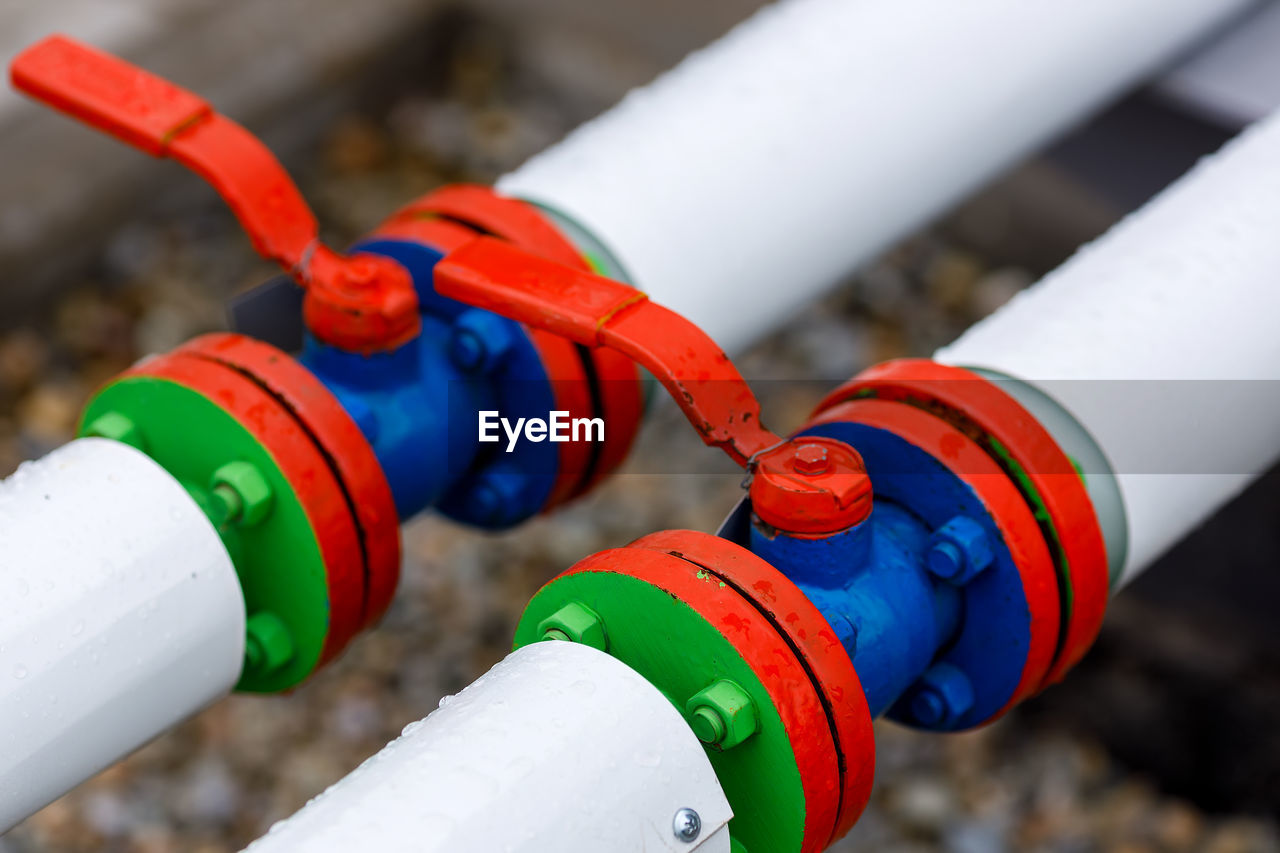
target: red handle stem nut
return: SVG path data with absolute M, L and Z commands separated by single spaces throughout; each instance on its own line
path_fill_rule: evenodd
M 860 523 L 869 516 L 872 506 L 872 488 L 862 458 L 851 446 L 837 440 L 818 437 L 793 438 L 756 457 L 750 495 L 755 514 L 765 523 L 783 532 L 805 535 L 834 533 Z

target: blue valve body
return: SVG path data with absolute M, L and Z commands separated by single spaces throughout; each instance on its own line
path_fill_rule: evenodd
M 905 692 L 932 661 L 938 649 L 955 633 L 959 618 L 960 602 L 957 588 L 934 579 L 923 565 L 931 531 L 916 517 L 896 504 L 881 500 L 866 521 L 838 534 L 822 537 L 792 537 L 753 523 L 750 539 L 751 550 L 785 572 L 828 619 L 851 657 L 874 717 L 882 714 Z
M 792 536 L 761 526 L 745 500 L 721 529 L 719 534 L 753 550 L 798 585 L 824 615 L 851 656 L 873 713 L 930 730 L 951 731 L 973 727 L 998 715 L 1019 688 L 1031 641 L 1030 611 L 1019 570 L 995 520 L 973 488 L 927 452 L 888 430 L 851 422 L 826 422 L 806 428 L 802 434 L 836 438 L 857 449 L 865 462 L 874 495 L 873 511 L 860 525 L 828 536 Z
M 527 331 L 517 322 L 440 296 L 433 288 L 433 271 L 443 252 L 423 243 L 402 239 L 375 239 L 354 246 L 353 251 L 386 255 L 403 265 L 413 277 L 422 316 L 421 336 L 394 352 L 369 356 L 342 351 L 307 337 L 300 359 L 337 397 L 370 442 L 387 477 L 402 520 L 432 506 L 458 521 L 490 529 L 509 527 L 539 512 L 546 504 L 560 468 L 559 445 L 549 442 L 520 442 L 508 452 L 506 442 L 479 443 L 479 412 L 496 410 L 509 419 L 545 417 L 556 408 L 552 382 Z

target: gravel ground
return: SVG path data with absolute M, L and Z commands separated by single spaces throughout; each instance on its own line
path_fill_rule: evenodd
M 427 517 L 405 528 L 407 563 L 399 596 L 383 624 L 301 689 L 285 697 L 236 696 L 222 701 L 36 815 L 0 840 L 0 853 L 32 851 L 231 851 L 263 833 L 503 656 L 525 600 L 541 583 L 587 554 L 665 527 L 713 528 L 736 498 L 739 477 L 725 472 L 669 406 L 658 406 L 634 455 L 637 460 L 662 456 L 678 474 L 646 474 L 639 464 L 572 508 L 508 534 L 488 537 Z M 1206 812 L 1120 765 L 1058 699 L 1074 689 L 1068 683 L 986 730 L 934 738 L 882 723 L 878 729 L 878 788 L 867 815 L 838 851 L 1208 851 L 1212 853 L 1280 852 L 1280 834 L 1268 818 Z M 94 273 L 75 285 L 47 312 L 0 336 L 0 467 L 6 470 L 65 441 L 87 393 L 140 355 L 171 347 L 193 334 L 221 327 L 224 298 L 271 272 L 253 258 L 229 217 L 207 198 L 123 225 Z M 296 169 L 336 241 L 355 236 L 399 203 L 442 182 L 464 178 L 486 180 L 559 136 L 577 117 L 513 67 L 500 39 L 463 37 L 443 76 L 397 97 L 389 109 L 343 118 Z M 754 380 L 841 380 L 869 363 L 895 355 L 929 353 L 1043 271 L 1002 265 L 932 231 L 914 237 L 742 359 L 743 372 Z M 782 430 L 803 418 L 827 383 L 765 381 L 760 385 L 771 422 Z

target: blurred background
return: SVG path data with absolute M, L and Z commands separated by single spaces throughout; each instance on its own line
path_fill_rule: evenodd
M 959 736 L 923 736 L 886 723 L 878 727 L 878 784 L 871 808 L 838 851 L 1209 851 L 1213 853 L 1280 851 L 1280 590 L 1280 473 L 1272 472 L 1116 601 L 1097 647 L 1068 680 L 989 728 Z M 335 244 L 358 236 L 401 203 L 444 182 L 492 180 L 748 14 L 757 0 L 626 1 L 408 0 L 283 0 L 269 4 L 200 0 L 59 1 L 0 5 L 0 55 L 56 29 L 96 42 L 208 96 L 219 108 L 265 136 L 292 169 Z M 638 463 L 579 504 L 505 535 L 482 535 L 427 517 L 405 528 L 407 561 L 398 598 L 382 625 L 291 696 L 232 696 L 0 837 L 0 853 L 238 851 L 504 656 L 523 605 L 537 586 L 587 554 L 668 526 L 713 529 L 737 498 L 740 475 L 726 472 L 669 405 L 658 405 L 633 456 Z M 224 326 L 227 298 L 271 276 L 213 194 L 171 163 L 156 163 L 4 93 L 0 99 L 0 458 L 2 474 L 70 439 L 80 406 L 94 388 L 141 356 Z M 880 359 L 930 353 L 1054 266 L 1159 186 L 1159 179 L 1128 174 L 1096 141 L 1104 137 L 1137 146 L 1166 115 L 1142 94 L 1025 164 L 873 263 L 741 360 L 742 371 L 758 383 L 773 428 L 796 425 L 830 386 Z M 1228 134 L 1197 123 L 1185 151 L 1162 145 L 1159 173 L 1169 179 Z M 685 475 L 645 474 L 642 460 L 660 453 Z

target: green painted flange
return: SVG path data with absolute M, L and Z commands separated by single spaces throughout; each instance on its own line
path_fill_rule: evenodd
M 607 638 L 607 652 L 644 676 L 684 714 L 686 701 L 720 679 L 730 679 L 750 694 L 759 716 L 759 730 L 740 744 L 723 751 L 708 746 L 706 751 L 735 815 L 730 824 L 733 839 L 749 850 L 795 853 L 801 849 L 806 816 L 805 798 L 796 761 L 781 719 L 764 685 L 727 639 L 695 610 L 668 592 L 630 575 L 610 572 L 585 571 L 564 575 L 547 584 L 530 602 L 518 625 L 514 645 L 518 648 L 543 639 L 542 624 L 571 601 L 584 605 L 599 615 Z M 624 726 L 629 708 L 615 708 Z M 689 574 L 699 576 L 700 568 L 688 563 Z
M 114 381 L 88 402 L 78 433 L 122 439 L 144 451 L 178 480 L 204 508 L 219 529 L 239 576 L 251 625 L 272 625 L 271 636 L 246 638 L 251 653 L 236 689 L 252 692 L 276 692 L 298 685 L 316 668 L 328 632 L 329 604 L 325 565 L 317 538 L 300 500 L 266 448 L 228 412 L 201 393 L 168 379 L 130 374 Z M 271 496 L 270 508 L 251 524 L 237 525 L 231 516 L 244 509 L 224 485 L 213 487 L 215 472 L 230 462 L 248 462 L 267 482 Z M 279 650 L 285 642 L 278 634 L 281 623 L 287 631 L 291 654 L 263 653 L 262 649 Z

